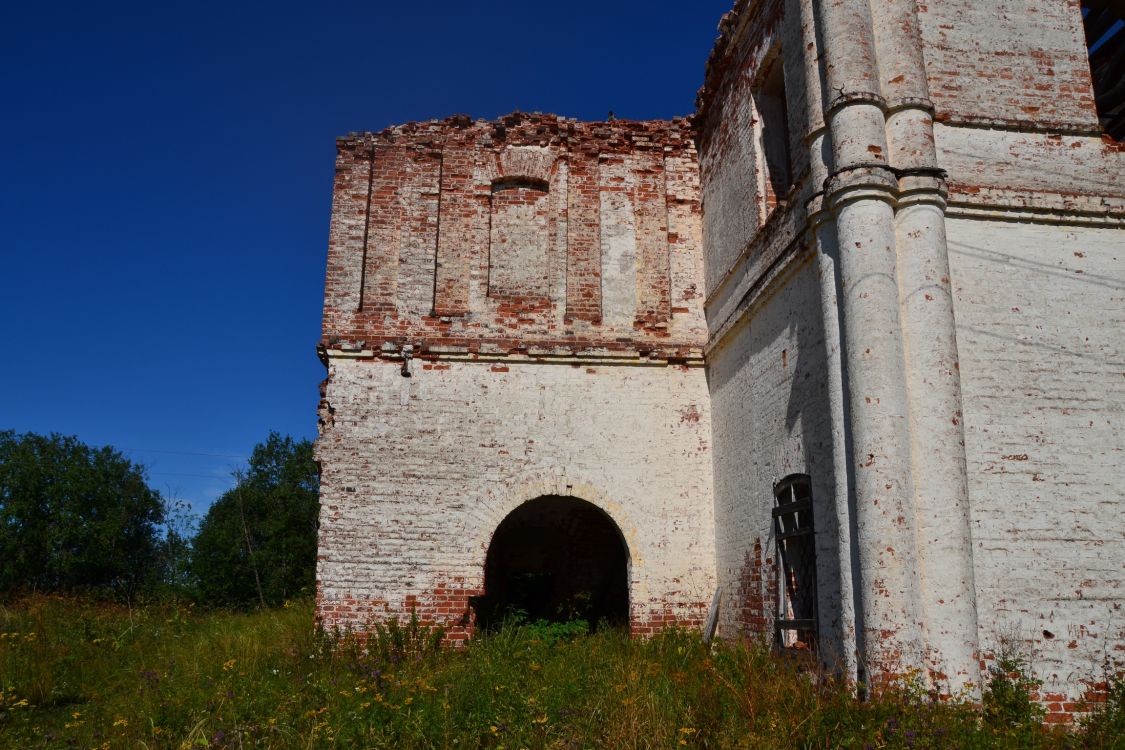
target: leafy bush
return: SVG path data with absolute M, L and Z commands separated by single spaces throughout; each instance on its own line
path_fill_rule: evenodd
M 1018 734 L 1022 732 L 1037 730 L 1046 715 L 1044 709 L 1033 697 L 1043 683 L 1031 676 L 1027 659 L 1012 647 L 1004 645 L 989 671 L 989 678 L 983 693 L 983 716 L 987 723 L 998 730 Z
M 1086 735 L 1086 746 L 1092 748 L 1118 748 L 1125 747 L 1125 673 L 1120 672 L 1107 677 L 1104 701 L 1098 701 L 1091 704 L 1091 711 L 1081 722 Z

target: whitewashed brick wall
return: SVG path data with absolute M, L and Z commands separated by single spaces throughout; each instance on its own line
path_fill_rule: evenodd
M 408 614 L 412 605 L 423 618 L 450 624 L 453 640 L 466 635 L 467 596 L 482 593 L 484 564 L 490 537 L 503 518 L 522 503 L 544 495 L 571 495 L 595 504 L 614 520 L 626 540 L 630 557 L 630 606 L 633 631 L 647 632 L 668 622 L 699 623 L 714 590 L 714 523 L 712 510 L 710 413 L 704 371 L 697 367 L 464 362 L 414 362 L 414 377 L 402 378 L 397 361 L 332 359 L 322 415 L 326 421 L 317 448 L 324 467 L 319 574 L 320 613 L 328 625 L 360 627 L 369 619 Z

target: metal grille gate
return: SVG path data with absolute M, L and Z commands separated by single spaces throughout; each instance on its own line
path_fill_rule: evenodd
M 793 475 L 782 480 L 774 488 L 775 504 L 773 514 L 778 582 L 777 611 L 775 617 L 775 635 L 778 648 L 816 650 L 817 634 L 817 600 L 815 542 L 810 480 L 807 475 Z

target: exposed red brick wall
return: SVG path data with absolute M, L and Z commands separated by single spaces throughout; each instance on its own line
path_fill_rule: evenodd
M 738 596 L 734 604 L 738 609 L 737 623 L 740 631 L 762 637 L 772 638 L 775 618 L 778 605 L 778 582 L 776 566 L 772 557 L 764 553 L 762 540 L 756 539 L 751 550 L 746 552 L 744 563 L 738 578 Z
M 354 631 L 357 636 L 365 637 L 375 623 L 384 623 L 395 618 L 401 625 L 416 617 L 419 624 L 427 628 L 440 627 L 444 630 L 444 643 L 451 646 L 459 646 L 473 634 L 475 626 L 475 616 L 469 600 L 483 593 L 482 589 L 467 588 L 463 579 L 455 578 L 448 582 L 439 584 L 425 597 L 409 593 L 397 607 L 382 599 L 361 599 L 353 597 L 336 597 L 329 600 L 318 592 L 316 612 L 318 624 L 327 630 Z
M 938 119 L 1015 127 L 1023 129 L 1099 132 L 1082 24 L 1079 0 L 994 0 L 985 4 L 976 0 L 945 0 L 918 4 L 930 93 Z
M 584 123 L 549 115 L 516 114 L 491 123 L 460 117 L 340 138 L 322 343 L 327 348 L 398 350 L 404 343 L 424 351 L 472 353 L 622 351 L 676 358 L 698 354 L 703 342 L 702 302 L 694 292 L 701 260 L 699 243 L 670 233 L 669 209 L 699 217 L 698 180 L 693 133 L 687 120 Z

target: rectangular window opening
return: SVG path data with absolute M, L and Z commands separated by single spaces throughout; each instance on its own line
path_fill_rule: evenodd
M 776 646 L 783 652 L 807 651 L 814 654 L 817 649 L 817 593 L 815 540 L 810 479 L 805 475 L 791 475 L 777 484 L 774 491 L 775 504 L 773 510 L 778 585 L 777 610 L 775 618 Z
M 1097 112 L 1103 131 L 1118 142 L 1125 141 L 1125 4 L 1118 0 L 1082 0 L 1081 8 Z
M 783 67 L 780 55 L 775 55 L 754 96 L 761 138 L 762 160 L 764 175 L 764 200 L 766 217 L 783 202 L 792 185 L 789 140 L 789 128 Z

